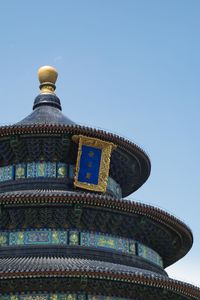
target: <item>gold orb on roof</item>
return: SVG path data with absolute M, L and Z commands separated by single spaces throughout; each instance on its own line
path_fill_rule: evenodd
M 43 66 L 39 68 L 38 73 L 38 77 L 41 84 L 49 82 L 50 83 L 56 84 L 55 83 L 56 81 L 58 76 L 58 72 L 57 71 L 54 67 L 50 66 Z
M 38 76 L 40 83 L 41 94 L 42 93 L 54 93 L 56 87 L 55 84 L 56 81 L 58 76 L 58 72 L 57 71 L 54 67 L 50 66 L 43 66 L 39 68 L 38 72 Z

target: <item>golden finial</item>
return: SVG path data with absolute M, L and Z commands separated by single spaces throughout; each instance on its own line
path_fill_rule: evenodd
M 44 93 L 50 94 L 54 93 L 54 92 L 56 88 L 55 83 L 57 79 L 58 75 L 56 69 L 50 66 L 44 66 L 40 68 L 39 67 L 38 73 L 38 77 L 40 82 L 40 86 L 41 94 L 46 94 Z

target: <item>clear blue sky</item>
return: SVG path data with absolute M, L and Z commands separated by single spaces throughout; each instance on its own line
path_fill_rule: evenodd
M 38 93 L 37 68 L 46 64 L 55 66 L 59 72 L 59 79 L 57 85 L 57 94 L 62 101 L 63 111 L 66 115 L 78 123 L 103 128 L 127 137 L 144 148 L 151 157 L 152 167 L 151 177 L 143 187 L 129 198 L 161 207 L 186 222 L 193 230 L 195 242 L 192 251 L 179 262 L 167 270 L 172 277 L 188 281 L 200 285 L 200 201 L 199 197 L 200 141 L 199 135 L 200 123 L 200 0 L 95 0 L 25 1 L 15 1 L 7 0 L 0 3 L 0 63 L 1 69 L 0 84 L 1 106 L 1 124 L 13 123 L 20 120 L 31 111 L 34 98 Z

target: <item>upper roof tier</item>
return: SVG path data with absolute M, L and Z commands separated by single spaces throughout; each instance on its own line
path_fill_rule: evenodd
M 60 99 L 56 96 L 55 91 L 56 88 L 55 83 L 57 79 L 58 74 L 55 68 L 48 66 L 44 66 L 39 69 L 38 74 L 39 79 L 40 83 L 40 88 L 41 92 L 35 99 L 33 107 L 33 112 L 17 124 L 21 124 L 25 125 L 30 124 L 60 124 L 71 125 L 75 123 L 68 118 L 61 112 L 62 110 Z
M 120 190 L 118 197 L 125 197 L 138 189 L 146 181 L 150 174 L 151 164 L 148 156 L 141 148 L 127 140 L 111 133 L 79 125 L 75 123 L 65 116 L 62 112 L 60 100 L 55 93 L 56 88 L 55 84 L 58 74 L 54 68 L 46 66 L 39 69 L 40 93 L 35 99 L 33 107 L 33 112 L 21 121 L 13 125 L 0 127 L 0 169 L 9 166 L 14 168 L 13 175 L 9 179 L 14 181 L 12 183 L 0 178 L 0 188 L 2 192 L 12 190 L 27 189 L 31 187 L 27 184 L 30 183 L 33 189 L 33 181 L 35 188 L 49 189 L 53 186 L 54 189 L 74 190 L 73 184 L 70 181 L 69 177 L 63 181 L 55 175 L 53 179 L 49 178 L 39 178 L 32 178 L 27 172 L 26 176 L 19 180 L 15 180 L 16 170 L 17 166 L 23 163 L 26 170 L 31 162 L 46 162 L 51 163 L 56 162 L 56 169 L 59 163 L 65 163 L 67 170 L 69 166 L 73 166 L 76 164 L 77 152 L 78 151 L 76 143 L 72 139 L 72 135 L 82 135 L 95 138 L 114 143 L 117 147 L 112 153 L 111 158 L 109 176 L 112 188 Z

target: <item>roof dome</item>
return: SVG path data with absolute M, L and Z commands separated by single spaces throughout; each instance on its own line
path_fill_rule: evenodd
M 58 75 L 56 69 L 50 66 L 42 66 L 38 71 L 38 76 L 40 83 L 40 93 L 35 99 L 33 107 L 33 112 L 25 118 L 16 124 L 28 125 L 29 124 L 60 124 L 71 125 L 75 123 L 68 118 L 61 112 L 62 110 L 60 99 L 56 96 L 55 91 L 56 88 L 55 83 L 57 79 Z

